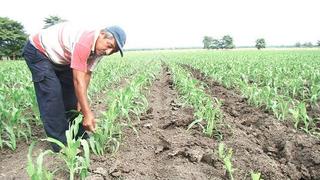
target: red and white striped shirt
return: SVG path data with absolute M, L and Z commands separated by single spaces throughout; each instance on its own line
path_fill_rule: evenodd
M 102 56 L 97 56 L 94 52 L 95 48 L 95 44 L 99 36 L 100 30 L 94 29 L 90 29 L 82 28 L 75 26 L 68 22 L 63 22 L 65 23 L 60 23 L 43 30 L 37 34 L 33 35 L 29 37 L 30 42 L 40 51 L 46 55 L 53 63 L 61 65 L 70 65 L 71 68 L 79 70 L 85 72 L 89 71 L 93 71 L 99 61 L 101 60 Z

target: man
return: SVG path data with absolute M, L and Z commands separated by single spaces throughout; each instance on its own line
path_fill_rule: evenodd
M 41 117 L 47 136 L 54 138 L 66 144 L 65 132 L 69 127 L 69 121 L 71 121 L 76 117 L 71 110 L 81 110 L 83 117 L 82 125 L 79 130 L 78 136 L 85 134 L 85 130 L 94 132 L 96 123 L 94 115 L 90 108 L 87 95 L 87 91 L 92 72 L 98 63 L 104 55 L 110 55 L 118 51 L 123 57 L 123 49 L 126 39 L 126 34 L 119 26 L 113 26 L 96 30 L 76 27 L 70 23 L 64 22 L 42 30 L 40 33 L 30 36 L 22 54 L 32 74 L 36 95 Z M 52 144 L 54 151 L 59 151 L 59 146 Z

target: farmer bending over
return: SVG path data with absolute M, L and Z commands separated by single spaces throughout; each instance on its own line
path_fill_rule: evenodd
M 79 131 L 78 136 L 84 135 L 87 138 L 86 130 L 94 133 L 96 123 L 94 115 L 90 108 L 87 95 L 87 91 L 91 76 L 91 73 L 104 55 L 110 55 L 116 52 L 120 51 L 121 56 L 123 56 L 123 49 L 126 39 L 126 34 L 119 26 L 113 26 L 95 30 L 83 28 L 77 28 L 68 22 L 64 22 L 42 30 L 38 34 L 30 36 L 28 41 L 23 50 L 23 56 L 32 74 L 37 100 L 41 117 L 47 136 L 54 138 L 66 144 L 66 140 L 65 131 L 69 129 L 69 121 L 71 121 L 77 116 L 69 110 L 80 110 L 84 116 Z M 52 144 L 53 150 L 57 152 L 61 149 L 56 145 Z

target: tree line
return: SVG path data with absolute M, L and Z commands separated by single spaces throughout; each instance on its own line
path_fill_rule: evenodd
M 29 35 L 25 32 L 24 27 L 22 24 L 14 20 L 12 20 L 6 17 L 0 17 L 0 61 L 4 58 L 10 59 L 14 59 L 21 58 L 21 51 Z M 232 49 L 236 47 L 233 42 L 233 38 L 229 35 L 225 35 L 220 39 L 216 39 L 209 36 L 204 36 L 203 41 L 203 49 Z M 43 20 L 44 24 L 43 29 L 47 28 L 55 24 L 65 21 L 67 21 L 57 16 L 49 16 Z M 318 40 L 315 46 L 310 42 L 301 43 L 297 42 L 293 47 L 320 47 L 320 40 Z M 261 49 L 266 47 L 266 42 L 264 38 L 260 38 L 256 40 L 255 48 Z
M 300 47 L 304 48 L 303 47 L 309 48 L 314 47 L 320 47 L 320 40 L 318 40 L 316 44 L 317 45 L 314 45 L 310 42 L 301 43 L 299 42 L 298 41 L 295 45 L 295 47 L 301 48 Z
M 204 48 L 207 49 L 231 49 L 235 48 L 235 45 L 233 43 L 233 39 L 230 35 L 226 35 L 221 38 L 223 39 L 215 39 L 209 36 L 205 36 L 203 40 Z
M 0 17 L 0 59 L 1 61 L 4 57 L 5 58 L 13 60 L 20 58 L 21 58 L 21 51 L 26 42 L 29 35 L 25 32 L 24 27 L 21 23 L 14 20 L 12 20 L 6 17 Z M 65 20 L 57 16 L 50 16 L 44 19 L 44 27 L 42 28 L 46 28 L 55 24 L 65 21 Z
M 215 39 L 209 36 L 204 36 L 203 39 L 203 48 L 206 49 L 231 49 L 235 48 L 235 46 L 233 42 L 233 38 L 229 35 L 226 35 L 221 38 L 223 39 Z M 302 44 L 299 42 L 298 42 L 293 46 L 290 47 L 309 48 L 316 47 L 320 47 L 320 40 L 318 40 L 316 44 L 317 45 L 314 45 L 310 42 L 306 42 Z M 256 41 L 254 46 L 258 49 L 260 50 L 261 49 L 266 48 L 266 42 L 264 38 L 258 38 Z

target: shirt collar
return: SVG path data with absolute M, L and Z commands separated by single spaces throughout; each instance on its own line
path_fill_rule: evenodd
M 99 36 L 100 32 L 100 30 L 96 30 L 95 33 L 94 38 L 94 42 L 92 47 L 91 50 L 94 54 L 95 51 L 95 48 L 96 42 Z

